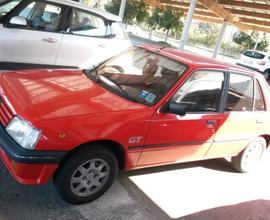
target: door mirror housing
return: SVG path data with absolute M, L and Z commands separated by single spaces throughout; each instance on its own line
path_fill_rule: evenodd
M 188 106 L 186 104 L 174 102 L 175 101 L 171 101 L 167 103 L 161 110 L 162 113 L 172 113 L 177 115 L 184 116 L 186 114 Z
M 13 26 L 13 25 L 25 27 L 27 26 L 27 22 L 26 18 L 19 16 L 14 16 L 16 17 L 12 17 L 10 20 L 9 24 Z

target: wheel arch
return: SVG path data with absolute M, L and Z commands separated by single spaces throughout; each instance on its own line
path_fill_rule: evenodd
M 266 143 L 266 148 L 269 148 L 270 144 L 270 135 L 264 134 L 266 135 L 261 135 L 261 137 L 263 137 L 265 139 Z
M 126 160 L 125 157 L 125 152 L 123 146 L 119 143 L 115 141 L 111 140 L 94 140 L 96 141 L 91 141 L 80 145 L 76 147 L 67 153 L 60 163 L 59 166 L 60 167 L 62 163 L 63 163 L 75 153 L 79 151 L 81 151 L 86 148 L 90 148 L 95 146 L 96 145 L 101 145 L 108 149 L 109 150 L 115 155 L 118 162 L 119 169 L 122 170 L 124 169 Z

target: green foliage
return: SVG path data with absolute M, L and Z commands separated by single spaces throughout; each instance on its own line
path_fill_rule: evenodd
M 174 29 L 174 30 L 178 31 L 182 29 L 183 25 L 181 21 L 180 22 L 180 17 L 184 14 L 179 11 L 177 11 L 173 12 L 171 8 L 166 8 L 166 9 L 162 14 L 159 26 L 161 28 L 165 31 L 166 31 L 166 37 L 165 42 L 166 42 L 169 31 Z
M 83 3 L 87 5 L 91 5 L 89 4 L 93 3 L 93 0 L 83 0 Z
M 160 42 L 156 42 L 158 43 L 160 47 L 174 47 L 172 45 L 164 41 L 158 41 Z
M 105 10 L 116 15 L 118 15 L 120 8 L 120 4 L 122 3 L 118 0 L 112 0 L 112 1 L 105 5 Z M 127 11 L 127 6 L 126 9 Z
M 246 33 L 239 31 L 233 35 L 233 41 L 240 46 L 242 51 L 243 51 L 254 48 L 256 43 L 259 36 L 259 33 L 255 31 L 252 31 L 250 35 Z M 265 33 L 258 43 L 256 49 L 262 51 L 267 51 L 268 45 L 269 47 L 269 42 L 267 38 Z
M 242 51 L 238 44 L 237 44 L 233 42 L 223 42 L 221 46 L 221 49 L 220 54 L 225 54 L 227 56 L 234 57 L 232 58 L 239 59 L 242 52 Z
M 166 42 L 168 35 L 170 31 L 173 32 L 174 35 L 179 35 L 182 30 L 183 25 L 181 21 L 180 22 L 180 17 L 184 14 L 180 11 L 174 11 L 170 8 L 165 8 L 167 9 L 163 10 L 157 8 L 155 9 L 154 9 L 152 13 L 146 20 L 146 22 L 149 28 L 152 28 L 150 29 L 155 30 L 159 28 L 165 31 L 166 31 L 166 35 L 165 42 Z
M 175 35 L 180 35 L 183 25 L 179 18 L 184 14 L 180 11 L 173 11 L 170 7 L 163 10 L 157 8 L 153 10 L 151 14 L 148 13 L 149 9 L 146 4 L 144 0 L 128 0 L 126 5 L 124 17 L 123 19 L 124 23 L 131 25 L 138 23 L 146 22 L 147 26 L 153 30 L 155 30 L 159 28 L 166 31 L 166 37 L 165 42 L 170 31 Z M 112 0 L 104 7 L 107 11 L 112 13 L 118 15 L 120 7 L 121 0 Z
M 141 0 L 128 0 L 126 4 L 125 12 L 124 17 L 123 19 L 124 23 L 132 25 L 133 24 L 142 22 L 146 19 L 148 14 L 147 10 L 147 6 L 145 2 Z M 121 0 L 112 0 L 106 5 L 105 6 L 105 10 L 111 13 L 118 15 L 119 13 L 120 8 Z
M 207 48 L 214 48 L 216 43 L 217 37 L 218 39 L 218 34 L 219 30 L 217 25 L 216 24 L 212 24 L 201 22 L 199 24 L 198 22 L 196 29 L 190 34 L 189 43 L 194 45 L 196 44 L 200 44 Z
M 161 20 L 161 16 L 162 12 L 160 9 L 156 8 L 157 9 L 154 9 L 151 15 L 147 17 L 146 22 L 149 28 L 153 29 L 151 30 L 156 30 L 159 26 Z
M 147 19 L 148 15 L 148 8 L 147 4 L 143 1 L 142 0 L 138 1 L 135 1 L 133 0 L 133 2 L 135 9 L 137 12 L 136 18 L 136 22 L 141 23 L 145 21 Z
M 168 31 L 175 27 L 180 26 L 180 16 L 182 15 L 178 14 L 173 14 L 172 10 L 171 9 L 167 9 L 163 12 L 160 22 L 160 28 L 163 28 L 164 31 Z

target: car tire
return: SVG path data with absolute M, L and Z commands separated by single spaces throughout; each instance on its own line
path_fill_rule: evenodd
M 263 73 L 263 75 L 265 79 L 265 80 L 269 80 L 270 78 L 270 70 L 265 70 Z
M 257 166 L 265 151 L 266 147 L 266 141 L 263 137 L 259 137 L 254 140 L 238 155 L 234 157 L 233 156 L 231 161 L 233 166 L 236 170 L 240 172 L 245 173 L 250 171 Z
M 118 164 L 115 155 L 108 149 L 101 145 L 96 146 L 89 146 L 89 148 L 83 148 L 74 153 L 73 155 L 68 157 L 60 166 L 54 176 L 53 181 L 55 187 L 62 198 L 65 201 L 72 204 L 82 204 L 90 202 L 96 199 L 105 193 L 109 188 L 112 184 L 117 174 L 118 170 Z

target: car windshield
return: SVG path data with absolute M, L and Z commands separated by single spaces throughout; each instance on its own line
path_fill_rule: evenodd
M 134 48 L 124 53 L 105 62 L 98 67 L 91 70 L 86 71 L 87 75 L 95 76 L 96 81 L 102 81 L 106 86 L 111 88 L 111 90 L 128 99 L 147 105 L 153 105 L 167 93 L 183 74 L 187 70 L 187 66 L 171 59 L 141 48 Z
M 22 0 L 12 0 L 10 1 L 4 1 L 2 4 L 0 1 L 0 19 L 6 15 L 8 13 L 19 4 Z
M 255 51 L 246 51 L 244 54 L 245 56 L 256 59 L 262 59 L 266 56 L 262 54 Z

